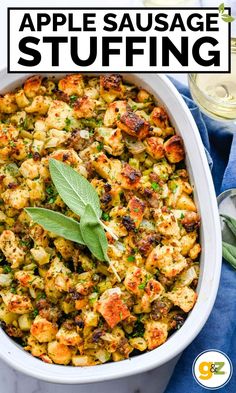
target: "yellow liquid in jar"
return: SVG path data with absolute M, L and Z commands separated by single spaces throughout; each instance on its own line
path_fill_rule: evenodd
M 231 64 L 231 74 L 192 74 L 189 80 L 191 92 L 194 99 L 203 110 L 205 112 L 211 116 L 222 119 L 236 120 L 236 39 L 232 39 Z

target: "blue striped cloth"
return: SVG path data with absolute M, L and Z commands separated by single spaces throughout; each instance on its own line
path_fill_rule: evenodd
M 207 392 L 207 390 L 197 384 L 192 375 L 192 365 L 195 357 L 203 351 L 210 349 L 217 349 L 226 353 L 230 358 L 234 366 L 235 370 L 229 383 L 218 391 L 223 393 L 236 393 L 236 271 L 230 265 L 223 261 L 222 271 L 220 285 L 216 301 L 210 316 L 205 326 L 190 346 L 184 351 L 175 368 L 173 374 L 167 387 L 164 393 L 194 393 Z M 202 114 L 192 99 L 188 88 L 170 77 L 172 82 L 182 95 L 190 110 L 197 124 L 207 155 L 209 164 L 212 170 L 212 174 L 217 196 L 220 192 L 229 188 L 236 187 L 236 127 L 231 124 L 219 122 L 213 120 Z

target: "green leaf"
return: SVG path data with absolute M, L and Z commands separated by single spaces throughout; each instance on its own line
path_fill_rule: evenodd
M 236 219 L 234 219 L 234 218 L 227 215 L 221 214 L 221 217 L 225 218 L 224 219 L 224 221 L 228 227 L 234 235 L 236 238 Z
M 223 14 L 222 16 L 222 20 L 229 23 L 233 22 L 235 19 L 233 16 L 227 14 Z
M 58 192 L 62 199 L 65 203 L 72 211 L 80 216 L 84 214 L 85 209 L 88 204 L 92 206 L 97 218 L 101 217 L 100 201 L 97 193 L 94 187 L 81 175 L 68 165 L 54 159 L 49 159 L 49 165 L 50 173 L 54 184 Z
M 64 238 L 80 244 L 85 244 L 85 243 L 81 234 L 80 224 L 77 221 L 62 214 L 48 209 L 40 208 L 35 208 L 27 208 L 23 209 L 29 214 L 33 221 L 41 225 L 44 229 Z
M 220 13 L 223 13 L 225 9 L 224 3 L 221 3 L 218 8 Z
M 160 187 L 158 183 L 154 182 L 152 182 L 151 186 L 154 191 L 159 191 L 160 189 Z
M 107 221 L 111 220 L 110 219 L 109 213 L 103 212 L 102 214 L 102 218 L 101 216 L 102 220 Z
M 130 255 L 127 257 L 127 261 L 130 262 L 134 262 L 135 260 L 135 256 L 134 255 Z
M 78 96 L 76 95 L 71 95 L 70 98 L 71 103 L 74 103 L 78 98 Z
M 139 289 L 145 289 L 146 285 L 145 281 L 144 283 L 142 283 L 139 285 L 138 286 Z
M 224 242 L 223 243 L 223 255 L 224 259 L 230 263 L 232 267 L 236 269 L 236 247 L 228 243 Z
M 96 214 L 91 205 L 86 205 L 84 213 L 81 217 L 80 224 L 81 232 L 84 242 L 87 246 L 91 252 L 98 260 L 103 261 L 109 261 L 107 254 L 108 242 L 104 231 L 102 227 L 99 223 Z

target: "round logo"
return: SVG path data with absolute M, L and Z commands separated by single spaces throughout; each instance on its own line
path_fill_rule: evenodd
M 194 361 L 192 369 L 193 375 L 197 383 L 201 386 L 207 389 L 213 390 L 221 388 L 227 384 L 230 380 L 233 372 L 233 368 L 232 363 L 228 356 L 224 353 L 218 350 L 211 349 L 213 350 L 207 350 L 199 354 Z

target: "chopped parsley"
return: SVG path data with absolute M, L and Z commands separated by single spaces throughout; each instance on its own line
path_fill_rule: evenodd
M 71 95 L 70 98 L 70 102 L 73 103 L 78 99 L 78 96 L 76 95 Z
M 65 120 L 65 124 L 66 126 L 64 128 L 65 131 L 69 131 L 72 123 L 71 119 L 67 117 Z
M 50 185 L 48 186 L 47 186 L 45 190 L 47 195 L 48 195 L 48 198 L 47 203 L 51 204 L 55 203 L 56 199 L 58 194 L 55 188 L 51 185 Z
M 141 315 L 135 323 L 133 331 L 129 336 L 131 338 L 139 337 L 143 337 L 145 330 L 144 326 L 140 319 L 141 319 Z
M 23 128 L 27 130 L 29 126 L 29 122 L 27 117 L 26 117 L 23 122 L 22 127 L 23 125 Z
M 152 182 L 151 186 L 154 191 L 159 191 L 160 189 L 160 187 L 158 183 L 154 182 Z
M 54 195 L 55 190 L 54 189 L 52 186 L 48 186 L 47 188 L 46 186 L 46 193 L 50 195 Z
M 135 256 L 134 255 L 130 255 L 127 257 L 127 261 L 130 262 L 134 262 L 135 260 Z
M 145 280 L 137 287 L 142 290 L 145 289 L 145 288 L 150 277 L 149 276 L 148 274 L 145 278 Z
M 97 149 L 99 152 L 102 151 L 104 146 L 103 143 L 99 143 L 99 146 L 98 144 Z
M 32 313 L 32 317 L 35 318 L 39 313 L 38 309 L 34 309 L 34 311 Z
M 6 167 L 7 172 L 13 176 L 17 176 L 19 174 L 19 170 L 17 165 L 14 163 L 9 163 Z
M 71 119 L 69 119 L 68 116 L 65 120 L 66 126 L 70 126 L 71 124 Z
M 102 219 L 105 221 L 109 221 L 110 219 L 110 217 L 108 213 L 104 212 L 102 214 Z
M 55 203 L 56 197 L 52 197 L 50 198 L 49 198 L 47 202 L 50 204 L 51 204 Z
M 142 290 L 143 288 L 144 290 L 146 286 L 146 282 L 141 283 L 138 287 L 138 288 Z
M 37 301 L 42 299 L 46 299 L 46 294 L 45 293 L 41 293 L 37 295 L 36 299 Z
M 96 119 L 95 122 L 97 126 L 102 126 L 103 124 L 103 120 L 101 119 Z
M 3 268 L 4 273 L 10 273 L 12 270 L 10 266 L 8 265 L 4 265 Z
M 28 247 L 30 245 L 31 241 L 32 240 L 20 240 L 20 245 Z

